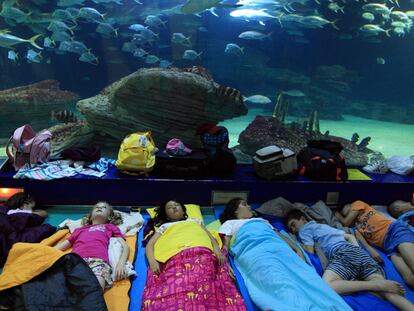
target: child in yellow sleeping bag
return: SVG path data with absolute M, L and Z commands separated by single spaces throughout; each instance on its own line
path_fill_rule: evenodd
M 170 200 L 160 206 L 153 221 L 155 226 L 158 227 L 146 246 L 146 254 L 149 264 L 147 275 L 147 281 L 143 296 L 142 310 L 176 310 L 180 309 L 188 310 L 203 306 L 207 309 L 214 308 L 218 310 L 246 310 L 244 302 L 230 278 L 226 258 L 221 251 L 217 242 L 204 226 L 200 220 L 187 217 L 185 206 L 176 200 Z

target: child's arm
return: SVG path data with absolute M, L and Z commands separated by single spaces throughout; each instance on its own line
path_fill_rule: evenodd
M 151 271 L 158 276 L 160 272 L 161 272 L 159 263 L 156 260 L 154 256 L 154 246 L 156 242 L 161 235 L 160 233 L 156 232 L 151 238 L 148 243 L 145 249 L 146 251 L 146 256 L 150 266 Z
M 44 218 L 46 218 L 48 215 L 46 211 L 45 210 L 38 209 L 34 210 L 33 211 L 33 212 L 31 213 L 36 214 Z
M 224 248 L 228 251 L 230 247 L 230 243 L 232 238 L 232 236 L 225 235 L 224 237 L 223 248 Z
M 345 227 L 348 227 L 353 224 L 355 220 L 359 213 L 359 211 L 356 211 L 350 210 L 348 214 L 344 217 L 342 216 L 340 212 L 337 211 L 336 210 L 335 215 L 339 220 Z
M 222 253 L 216 240 L 211 234 L 208 230 L 203 224 L 202 227 L 205 230 L 209 237 L 211 241 L 212 247 L 213 245 L 214 252 L 218 260 L 220 265 L 222 265 L 226 262 L 226 258 Z
M 305 262 L 305 257 L 301 249 L 294 244 L 291 240 L 287 238 L 283 235 L 276 229 L 274 229 L 274 232 L 280 237 L 295 251 L 297 255 L 303 259 Z
M 379 254 L 375 249 L 370 246 L 361 233 L 357 230 L 356 229 L 355 234 L 356 238 L 360 241 L 369 253 L 373 258 L 373 259 L 379 263 L 382 263 L 383 261 L 382 257 Z
M 59 250 L 64 251 L 71 247 L 71 242 L 69 240 L 65 240 L 65 241 L 60 243 L 53 247 Z
M 130 251 L 129 246 L 128 246 L 123 238 L 117 238 L 117 239 L 121 244 L 123 248 L 122 253 L 120 257 L 119 261 L 116 268 L 115 277 L 115 281 L 119 280 L 125 277 L 125 265 L 129 255 Z

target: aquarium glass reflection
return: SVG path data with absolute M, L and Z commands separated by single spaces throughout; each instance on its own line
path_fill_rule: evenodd
M 248 161 L 257 149 L 273 143 L 297 151 L 310 139 L 336 139 L 343 143 L 348 163 L 364 165 L 373 157 L 398 155 L 413 156 L 414 119 L 413 84 L 414 69 L 413 38 L 414 0 L 349 0 L 111 0 L 2 0 L 0 15 L 0 155 L 4 155 L 7 142 L 14 129 L 24 124 L 30 124 L 37 131 L 48 128 L 53 133 L 52 150 L 55 157 L 68 146 L 98 144 L 106 155 L 116 157 L 121 141 L 128 133 L 151 130 L 156 144 L 162 149 L 169 139 L 176 137 L 192 148 L 200 147 L 200 140 L 196 130 L 204 123 L 224 125 L 230 132 L 230 144 L 239 161 Z

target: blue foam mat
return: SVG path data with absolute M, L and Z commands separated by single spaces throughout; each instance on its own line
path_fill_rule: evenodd
M 133 264 L 137 273 L 137 275 L 132 282 L 129 294 L 130 298 L 129 311 L 134 311 L 141 310 L 142 301 L 142 297 L 144 290 L 146 282 L 147 276 L 147 272 L 148 264 L 145 255 L 145 247 L 142 246 L 142 242 L 144 238 L 144 228 L 148 220 L 149 216 L 143 213 L 143 216 L 145 221 L 141 230 L 139 231 L 137 240 L 135 260 Z
M 349 305 L 353 310 L 364 311 L 369 311 L 373 310 L 380 311 L 388 311 L 397 310 L 388 302 L 376 296 L 366 292 L 361 292 L 350 295 L 342 296 L 342 297 Z M 399 282 L 404 285 L 407 290 L 406 298 L 414 304 L 414 291 L 409 289 L 405 284 L 401 277 L 391 262 L 384 253 L 377 249 L 378 252 L 382 257 L 384 261 L 383 268 L 386 274 L 387 279 L 393 280 Z M 255 311 L 260 310 L 251 299 L 249 295 L 243 279 L 240 273 L 234 263 L 233 258 L 230 258 L 230 263 L 234 271 L 240 292 L 244 299 L 248 310 L 251 311 Z M 312 263 L 319 274 L 322 272 L 319 258 L 312 257 Z M 274 217 L 269 220 L 274 227 L 278 228 L 285 225 L 280 223 L 280 218 Z M 217 219 L 223 211 L 225 206 L 215 206 L 214 212 Z M 252 208 L 254 209 L 258 207 L 256 204 L 252 204 Z

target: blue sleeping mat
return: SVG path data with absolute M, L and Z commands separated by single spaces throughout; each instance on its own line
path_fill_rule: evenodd
M 388 302 L 376 296 L 366 292 L 361 292 L 350 295 L 343 295 L 342 297 L 353 310 L 362 311 L 369 311 L 373 310 L 380 311 L 386 311 L 397 310 Z M 260 310 L 250 298 L 243 279 L 237 268 L 234 264 L 233 260 L 231 257 L 230 262 L 234 270 L 239 289 L 245 301 L 249 311 L 253 311 Z M 405 285 L 405 284 L 401 277 L 395 269 L 392 263 L 385 254 L 378 250 L 377 250 L 384 260 L 383 268 L 388 279 L 393 280 Z M 265 216 L 273 226 L 279 230 L 283 230 L 288 231 L 288 230 L 284 223 L 282 218 L 266 215 Z M 320 261 L 317 255 L 308 253 L 310 259 L 318 274 L 323 275 L 323 270 Z M 411 290 L 406 286 L 407 291 L 406 298 L 414 303 L 414 291 Z M 224 209 L 224 206 L 216 206 L 214 212 L 217 219 Z M 252 205 L 253 209 L 257 208 L 257 205 Z
M 147 272 L 148 264 L 145 255 L 145 247 L 142 246 L 142 242 L 144 238 L 144 229 L 147 222 L 149 218 L 149 215 L 143 213 L 143 217 L 145 221 L 143 226 L 138 235 L 135 260 L 133 264 L 137 275 L 132 282 L 131 287 L 129 292 L 130 302 L 129 307 L 129 311 L 134 311 L 141 310 L 142 298 L 146 282 L 147 276 Z

